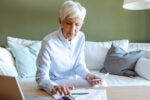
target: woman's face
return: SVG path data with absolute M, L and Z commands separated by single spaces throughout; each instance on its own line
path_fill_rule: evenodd
M 83 19 L 77 18 L 72 18 L 66 17 L 66 18 L 62 20 L 59 18 L 59 20 L 62 30 L 62 32 L 65 38 L 70 41 L 71 40 L 77 35 L 81 28 L 83 23 Z

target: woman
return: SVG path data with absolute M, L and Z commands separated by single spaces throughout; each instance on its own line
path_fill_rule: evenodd
M 86 16 L 86 10 L 80 3 L 73 1 L 68 0 L 70 1 L 65 1 L 60 10 L 60 16 L 59 18 L 60 28 L 56 31 L 49 34 L 44 38 L 42 42 L 42 46 L 38 56 L 36 64 L 37 64 L 37 69 L 36 80 L 40 89 L 44 89 L 46 91 L 51 94 L 54 94 L 58 92 L 65 95 L 70 95 L 70 89 L 72 89 L 75 87 L 79 87 L 83 86 L 85 87 L 89 86 L 93 86 L 101 83 L 101 79 L 95 75 L 91 74 L 86 67 L 86 65 L 84 59 L 84 50 L 85 38 L 84 34 L 80 30 L 83 24 L 85 16 Z

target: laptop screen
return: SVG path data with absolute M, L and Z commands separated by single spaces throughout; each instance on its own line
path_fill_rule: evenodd
M 17 80 L 15 77 L 7 76 L 0 75 L 0 100 L 52 100 L 52 98 L 50 97 L 38 96 L 30 94 L 23 94 L 23 93 Z
M 24 100 L 24 97 L 22 93 L 21 89 L 18 83 L 16 78 L 15 77 L 7 76 L 0 75 L 0 100 Z

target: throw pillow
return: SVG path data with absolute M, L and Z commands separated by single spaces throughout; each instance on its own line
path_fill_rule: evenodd
M 135 70 L 138 75 L 148 80 L 150 80 L 150 59 L 146 58 L 143 58 L 143 57 L 139 59 L 136 64 Z
M 111 46 L 112 42 L 113 43 L 117 45 L 126 51 L 127 51 L 128 47 L 128 43 L 129 41 L 125 39 L 121 40 L 116 40 L 112 41 L 100 42 L 86 41 L 85 46 L 85 58 L 86 64 L 88 69 L 92 69 L 96 70 L 94 69 L 98 70 L 102 69 L 104 66 L 105 57 L 106 57 L 108 51 Z
M 15 58 L 17 71 L 18 71 L 19 76 L 22 78 L 34 77 L 36 73 L 36 61 L 37 55 L 39 51 L 41 46 L 41 42 L 35 42 L 27 46 L 22 45 L 15 42 L 9 41 L 8 40 L 8 45 L 10 48 L 10 49 L 12 52 Z
M 14 61 L 14 59 L 10 51 L 11 50 L 9 50 L 6 48 L 0 47 L 0 74 L 3 75 L 15 76 L 16 78 L 18 75 L 18 73 L 17 73 Z
M 10 37 L 7 37 L 7 41 L 13 42 L 19 44 L 26 46 L 27 46 L 36 42 L 40 42 L 41 41 L 31 40 L 19 38 L 13 37 L 8 36 Z
M 121 48 L 113 44 L 112 45 L 110 49 L 107 54 L 107 56 L 104 63 L 104 70 L 109 73 L 118 75 L 127 76 L 136 76 L 136 72 L 134 71 L 135 65 L 138 59 L 142 56 L 143 52 L 142 50 L 137 51 L 127 52 Z

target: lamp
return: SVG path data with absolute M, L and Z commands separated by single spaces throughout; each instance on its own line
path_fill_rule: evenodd
M 125 9 L 132 10 L 139 10 L 150 9 L 150 0 L 124 0 L 123 8 Z

